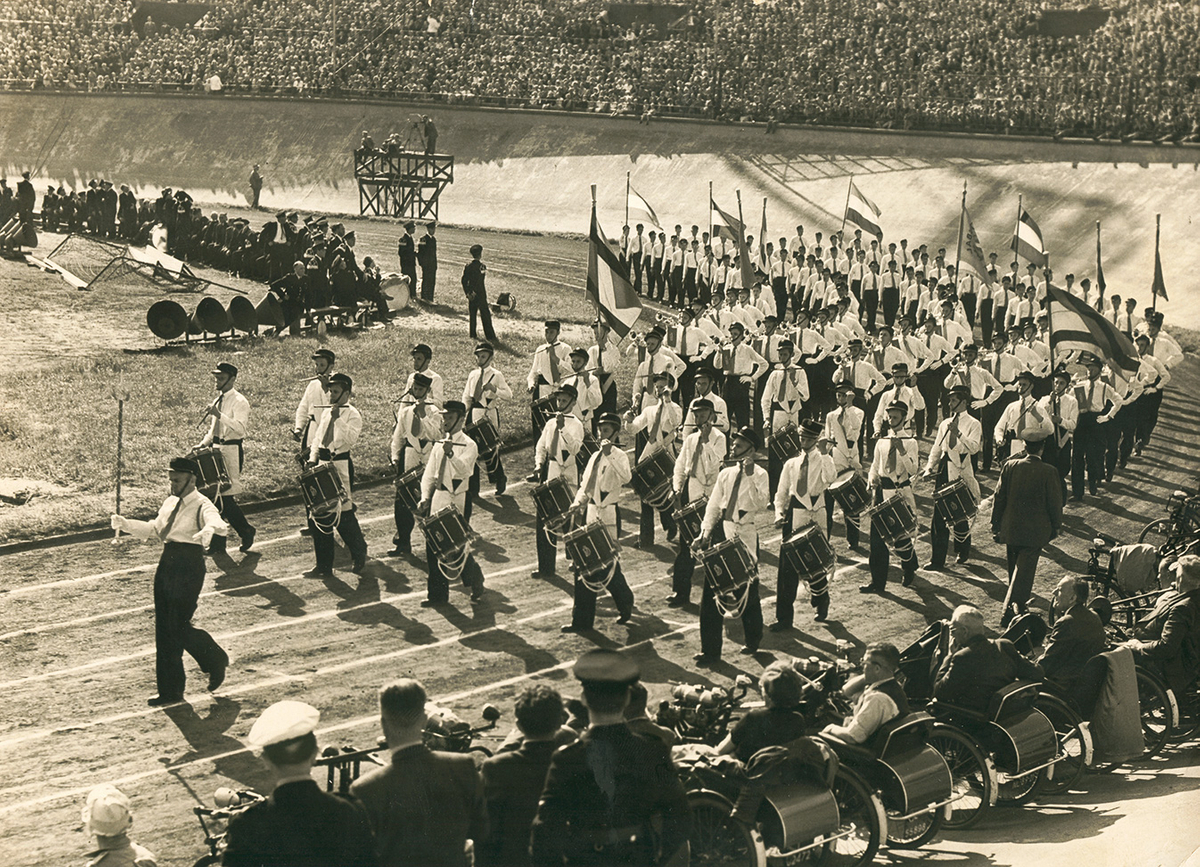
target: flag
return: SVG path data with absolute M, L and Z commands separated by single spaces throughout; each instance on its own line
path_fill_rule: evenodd
M 883 234 L 879 222 L 881 212 L 879 208 L 863 194 L 851 179 L 848 200 L 844 220 L 857 227 L 865 233 L 882 241 Z
M 1038 225 L 1026 210 L 1022 208 L 1010 247 L 1019 256 L 1023 257 L 1031 263 L 1039 267 L 1046 267 L 1046 256 L 1043 237 Z
M 660 230 L 662 226 L 656 213 L 649 203 L 631 187 L 629 187 L 627 199 L 627 208 L 631 223 L 635 225 L 641 222 Z
M 1117 329 L 1115 325 L 1083 300 L 1057 287 L 1047 286 L 1047 293 L 1050 349 L 1061 352 L 1080 351 L 1095 354 L 1108 362 L 1116 374 L 1127 380 L 1136 376 L 1140 365 L 1137 352 L 1130 339 Z
M 615 253 L 607 241 L 599 225 L 593 207 L 589 241 L 588 273 L 586 288 L 586 296 L 597 308 L 599 314 L 619 339 L 625 339 L 641 314 L 642 305 Z
M 1155 267 L 1152 288 L 1152 297 L 1162 297 L 1165 302 L 1169 300 L 1167 294 L 1164 281 L 1157 235 L 1156 236 Z
M 964 235 L 962 241 L 962 257 L 959 265 L 974 272 L 978 278 L 988 285 L 992 284 L 992 276 L 989 270 L 975 229 L 968 212 L 964 206 L 963 213 Z
M 743 223 L 717 207 L 714 202 L 710 202 L 713 214 L 713 228 L 715 234 L 719 225 L 724 236 L 734 241 L 738 250 L 739 266 L 743 287 L 750 288 L 756 284 L 756 277 L 749 249 L 746 240 Z
M 770 267 L 767 258 L 766 246 L 768 234 L 768 230 L 766 216 L 766 201 L 764 198 L 760 235 L 758 241 L 758 253 L 757 257 L 758 267 L 761 272 L 769 277 L 770 271 Z

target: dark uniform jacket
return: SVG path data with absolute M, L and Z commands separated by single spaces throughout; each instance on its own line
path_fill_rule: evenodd
M 465 839 L 480 840 L 486 839 L 486 815 L 484 811 L 482 783 L 471 756 L 433 751 L 419 744 L 394 751 L 390 764 L 362 776 L 351 785 L 351 793 L 363 802 L 375 834 L 380 864 L 386 867 L 466 867 Z
M 266 801 L 252 806 L 231 820 L 228 827 L 227 846 L 222 863 L 228 867 L 368 867 L 377 863 L 371 834 L 363 808 L 358 802 L 322 792 L 315 781 L 305 780 L 279 785 Z
M 1027 455 L 1007 461 L 1003 466 L 993 506 L 992 530 L 1002 543 L 1010 546 L 1042 548 L 1057 535 L 1062 519 L 1063 504 L 1060 479 L 1056 468 L 1031 455 Z
M 1146 648 L 1138 653 L 1139 657 L 1150 661 L 1162 672 L 1171 688 L 1180 696 L 1200 669 L 1200 591 L 1185 593 L 1170 590 L 1159 598 L 1153 610 L 1140 620 L 1135 633 L 1137 638 L 1147 643 Z
M 423 273 L 434 271 L 437 269 L 437 241 L 436 236 L 426 234 L 419 239 L 418 243 L 416 257 Z
M 678 854 L 687 841 L 691 819 L 686 794 L 663 743 L 633 734 L 624 723 L 589 728 L 578 741 L 561 748 L 553 756 L 531 835 L 532 864 L 542 867 L 565 864 L 620 867 L 662 864 Z M 659 817 L 661 832 L 655 833 L 654 817 Z
M 486 267 L 481 260 L 473 259 L 465 266 L 462 277 L 462 288 L 468 299 L 477 300 L 486 299 L 485 279 Z
M 1041 672 L 1037 665 L 1022 656 L 1008 639 L 990 640 L 979 634 L 944 660 L 937 674 L 934 687 L 934 699 L 980 713 L 987 713 L 993 694 L 1017 680 L 1042 680 Z
M 560 745 L 556 740 L 525 742 L 516 750 L 500 753 L 484 762 L 481 769 L 490 835 L 484 845 L 475 847 L 480 867 L 529 867 L 530 833 L 552 757 Z
M 416 268 L 416 253 L 414 240 L 413 236 L 406 233 L 400 237 L 398 244 L 398 254 L 400 261 L 400 266 L 403 273 L 415 272 Z
M 1103 625 L 1095 612 L 1085 605 L 1077 604 L 1066 611 L 1055 623 L 1045 643 L 1045 649 L 1039 661 L 1046 679 L 1072 694 L 1089 659 L 1104 652 L 1108 644 Z

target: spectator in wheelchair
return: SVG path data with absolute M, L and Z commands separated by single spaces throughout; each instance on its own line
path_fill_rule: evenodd
M 950 626 L 951 645 L 936 674 L 933 695 L 938 702 L 981 714 L 987 713 L 992 696 L 1002 688 L 1018 680 L 1042 680 L 1041 667 L 1024 657 L 1008 639 L 989 640 L 985 635 L 984 619 L 979 609 L 971 605 L 960 605 L 953 613 Z
M 717 748 L 719 754 L 734 754 L 741 762 L 747 762 L 757 751 L 770 746 L 783 746 L 806 735 L 806 720 L 799 707 L 804 696 L 805 680 L 789 663 L 775 662 L 766 668 L 760 680 L 760 689 L 767 707 L 753 709 L 738 722 Z
M 1088 660 L 1104 652 L 1108 643 L 1101 617 L 1087 605 L 1089 589 L 1086 580 L 1066 575 L 1057 584 L 1051 598 L 1051 615 L 1053 624 L 1037 663 L 1041 666 L 1046 681 L 1057 687 L 1079 707 L 1079 691 L 1084 670 Z
M 1169 686 L 1179 695 L 1183 695 L 1189 685 L 1200 672 L 1200 555 L 1186 554 L 1167 566 L 1175 575 L 1175 587 L 1159 597 L 1154 608 L 1138 621 L 1134 638 L 1125 643 L 1133 650 L 1138 662 L 1160 672 Z
M 856 700 L 853 712 L 842 725 L 828 724 L 821 733 L 852 744 L 863 744 L 869 741 L 882 725 L 909 713 L 908 701 L 903 689 L 894 677 L 900 666 L 900 652 L 894 645 L 889 643 L 873 643 L 865 649 L 863 661 L 863 673 L 848 681 L 841 692 L 849 699 Z

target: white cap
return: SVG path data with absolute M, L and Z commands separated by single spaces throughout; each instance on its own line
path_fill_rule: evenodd
M 267 708 L 252 727 L 249 733 L 248 740 L 250 746 L 260 748 L 304 736 L 313 732 L 320 721 L 320 711 L 306 703 L 292 700 L 285 700 L 276 703 Z
M 89 834 L 101 836 L 115 836 L 124 832 L 131 824 L 130 802 L 127 796 L 111 784 L 100 784 L 90 791 L 82 811 L 82 819 Z

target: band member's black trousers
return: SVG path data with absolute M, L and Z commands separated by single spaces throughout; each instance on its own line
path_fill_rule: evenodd
M 847 542 L 852 548 L 857 546 L 859 542 L 859 516 L 844 515 Z M 834 524 L 833 517 L 836 500 L 830 491 L 826 490 L 824 495 L 826 511 L 826 537 L 832 541 Z
M 712 659 L 720 659 L 724 633 L 724 620 L 715 602 L 715 594 L 710 581 L 706 575 L 704 582 L 700 607 L 700 633 L 702 653 Z M 763 634 L 763 619 L 759 589 L 759 583 L 756 578 L 750 584 L 748 601 L 741 618 L 745 635 L 745 645 L 755 650 L 760 646 Z M 718 523 L 711 538 L 714 545 L 725 539 L 722 523 Z
M 182 698 L 185 686 L 185 675 L 182 657 L 185 651 L 194 658 L 203 672 L 208 673 L 228 663 L 228 656 L 208 633 L 192 625 L 192 619 L 204 581 L 205 567 L 202 546 L 184 543 L 166 542 L 154 578 L 156 650 L 156 678 L 159 697 Z
M 218 510 L 223 519 L 238 535 L 243 540 L 248 539 L 255 531 L 246 518 L 233 496 L 226 494 L 220 496 L 218 503 Z M 214 536 L 210 549 L 215 552 L 224 552 L 226 548 L 226 538 L 222 536 Z
M 436 603 L 445 603 L 449 601 L 449 581 L 442 571 L 439 557 L 427 549 L 426 557 L 427 565 L 427 600 Z M 472 554 L 468 554 L 461 573 L 461 580 L 464 585 L 471 588 L 475 591 L 481 590 L 484 583 L 484 577 L 480 567 Z
M 367 543 L 356 516 L 355 506 L 341 513 L 337 526 L 337 531 L 341 536 L 353 560 L 359 563 L 367 558 Z M 308 526 L 312 538 L 317 568 L 324 570 L 332 570 L 336 546 L 332 534 L 322 530 L 315 524 L 310 514 L 308 518 Z
M 942 397 L 945 375 L 945 367 L 940 367 L 917 375 L 917 388 L 926 406 L 924 413 L 924 436 L 931 436 L 936 432 L 938 423 L 938 408 L 942 403 Z M 916 433 L 922 433 L 919 428 Z
M 792 626 L 794 621 L 794 606 L 801 578 L 799 574 L 791 564 L 790 560 L 781 556 L 779 560 L 777 578 L 777 592 L 775 604 L 775 615 L 778 622 L 787 626 Z M 818 615 L 827 615 L 829 606 L 829 575 L 824 574 L 809 582 L 810 601 Z M 794 516 L 793 508 L 789 508 L 782 538 L 786 540 L 792 536 Z
M 980 419 L 982 427 L 982 444 L 980 465 L 983 472 L 990 472 L 994 458 L 997 463 L 1002 463 L 1005 456 L 1000 450 L 994 438 L 995 427 L 1007 406 L 1018 398 L 1013 392 L 1004 391 L 991 403 L 982 408 Z
M 1077 426 L 1073 437 L 1074 449 L 1072 464 L 1072 493 L 1074 497 L 1082 497 L 1084 493 L 1085 471 L 1090 492 L 1095 494 L 1099 483 L 1104 478 L 1104 469 L 1106 434 L 1105 425 L 1098 423 L 1099 412 L 1080 412 L 1078 418 Z
M 593 628 L 596 614 L 597 594 L 586 586 L 577 575 L 574 582 L 572 617 L 572 626 L 578 629 L 589 630 Z M 620 616 L 624 617 L 632 611 L 634 603 L 634 595 L 626 580 L 619 562 L 606 589 L 612 598 Z
M 536 519 L 536 546 L 538 567 L 537 571 L 544 575 L 551 575 L 555 573 L 557 554 L 557 545 L 550 537 L 540 515 Z
M 869 531 L 869 567 L 871 575 L 871 586 L 882 592 L 886 587 L 890 565 L 890 552 L 888 544 L 876 533 L 873 523 Z M 906 578 L 913 575 L 918 567 L 917 558 L 912 538 L 904 537 L 895 544 L 894 549 Z M 875 489 L 873 504 L 878 505 L 885 500 L 885 491 L 882 487 Z M 890 489 L 886 494 L 890 496 Z
M 935 505 L 931 525 L 931 546 L 932 550 L 931 563 L 938 568 L 944 567 L 949 548 L 951 530 Z M 953 535 L 957 554 L 965 560 L 970 555 L 971 545 L 971 528 L 969 520 L 953 524 Z M 948 484 L 948 474 L 944 457 L 936 479 L 936 490 Z

